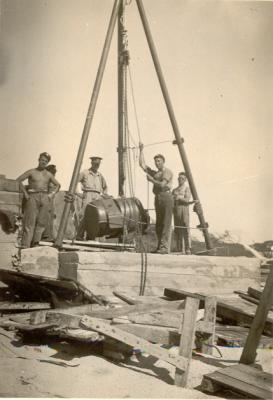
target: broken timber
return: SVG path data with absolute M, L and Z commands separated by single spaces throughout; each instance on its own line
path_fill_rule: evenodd
M 218 297 L 217 300 L 217 316 L 225 320 L 236 322 L 240 324 L 251 325 L 256 311 L 256 306 L 238 297 L 234 298 L 228 297 Z M 205 296 L 198 293 L 191 293 L 183 290 L 166 288 L 164 291 L 164 295 L 170 298 L 178 300 L 179 299 L 184 299 L 188 296 L 191 297 L 200 299 L 200 306 L 204 307 Z M 273 336 L 273 312 L 269 311 L 267 319 L 264 328 L 264 333 Z
M 50 309 L 51 307 L 50 303 L 32 302 L 12 302 L 2 301 L 4 302 L 0 302 L 0 312 L 6 311 L 21 310 L 33 310 Z
M 123 331 L 115 326 L 109 325 L 104 321 L 97 318 L 93 318 L 88 316 L 84 316 L 81 320 L 81 325 L 88 329 L 94 330 L 102 334 L 110 337 L 128 345 L 142 350 L 155 357 L 167 362 L 168 363 L 175 366 L 180 369 L 185 370 L 187 367 L 188 363 L 186 358 L 179 356 L 173 356 L 168 350 L 164 349 L 152 344 L 145 340 L 139 337 L 129 333 Z

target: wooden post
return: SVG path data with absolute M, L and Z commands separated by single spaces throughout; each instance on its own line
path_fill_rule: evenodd
M 179 355 L 186 359 L 187 359 L 187 367 L 183 370 L 176 368 L 175 373 L 175 385 L 179 386 L 184 387 L 186 386 L 192 354 L 193 343 L 195 338 L 195 330 L 197 313 L 199 308 L 199 300 L 194 298 L 187 297 L 185 306 L 185 310 L 183 316 L 183 322 L 180 343 Z
M 150 51 L 156 71 L 163 96 L 172 126 L 175 138 L 175 144 L 177 144 L 181 159 L 187 176 L 193 199 L 199 201 L 199 198 L 196 187 L 191 170 L 187 156 L 183 142 L 184 142 L 183 138 L 181 137 L 180 132 L 166 84 L 161 67 L 154 42 L 152 36 L 149 24 L 147 19 L 142 0 L 136 0 L 137 5 Z M 205 219 L 201 204 L 200 202 L 197 209 L 196 209 L 202 230 L 204 237 L 207 250 L 212 249 L 212 245 L 208 230 L 208 224 Z
M 215 328 L 216 314 L 216 310 L 217 300 L 216 296 L 207 296 L 205 300 L 205 304 L 204 321 L 213 323 L 213 331 L 210 335 L 209 333 L 207 340 L 203 341 L 202 344 L 202 353 L 212 355 L 213 349 L 212 345 L 214 344 Z
M 68 192 L 70 196 L 75 194 L 76 189 L 81 166 L 89 135 L 89 133 L 92 123 L 97 102 L 98 97 L 109 52 L 114 29 L 115 27 L 120 5 L 120 0 L 115 0 L 104 44 L 99 65 L 87 114 L 79 147 L 77 156 L 74 167 Z M 68 221 L 69 215 L 71 208 L 71 202 L 66 200 L 61 219 L 57 235 L 55 242 L 55 246 L 58 248 L 62 247 L 62 244 Z
M 273 300 L 273 267 L 272 262 L 270 266 L 270 271 L 266 281 L 264 289 L 261 295 L 260 301 L 257 307 L 255 315 L 249 331 L 247 339 L 241 356 L 240 363 L 247 364 L 251 364 L 255 362 L 257 348 L 262 334 L 267 317 L 270 308 Z

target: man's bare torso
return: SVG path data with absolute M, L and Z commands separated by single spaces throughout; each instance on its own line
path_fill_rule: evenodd
M 48 191 L 49 187 L 49 183 L 50 183 L 53 177 L 53 175 L 48 171 L 46 169 L 42 170 L 36 168 L 28 171 L 28 189 L 46 191 Z

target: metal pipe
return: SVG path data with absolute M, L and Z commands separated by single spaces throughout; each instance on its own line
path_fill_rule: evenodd
M 123 196 L 124 194 L 125 173 L 124 164 L 124 148 L 125 126 L 125 120 L 124 116 L 125 112 L 124 107 L 125 103 L 124 99 L 125 93 L 124 81 L 125 69 L 126 68 L 124 60 L 125 43 L 124 42 L 124 29 L 125 11 L 125 7 L 124 0 L 122 0 L 119 8 L 118 19 L 118 79 L 118 150 L 118 190 L 119 196 Z
M 89 106 L 78 152 L 74 167 L 70 184 L 68 192 L 68 198 L 73 196 L 76 190 L 80 170 L 92 122 L 96 105 L 103 76 L 108 55 L 118 13 L 121 1 L 122 0 L 115 0 L 106 36 L 97 73 Z M 61 247 L 66 228 L 71 207 L 71 202 L 66 202 L 64 208 L 55 244 L 56 247 Z
M 156 49 L 152 36 L 147 18 L 145 12 L 142 0 L 136 0 L 137 5 L 143 26 L 149 47 L 162 92 L 166 105 L 169 116 L 172 126 L 175 137 L 175 144 L 177 144 L 181 158 L 188 180 L 192 195 L 194 200 L 200 201 L 191 171 L 190 167 L 181 136 L 172 105 L 168 91 L 162 71 Z M 198 217 L 200 222 L 200 227 L 202 230 L 204 236 L 206 247 L 208 250 L 212 249 L 211 241 L 209 236 L 208 229 L 207 230 L 208 225 L 205 220 L 202 208 L 201 203 L 200 203 L 197 208 Z

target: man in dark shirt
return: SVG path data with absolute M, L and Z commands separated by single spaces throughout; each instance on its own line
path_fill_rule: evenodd
M 165 167 L 165 157 L 161 154 L 154 155 L 154 160 L 157 170 L 153 170 L 146 165 L 143 152 L 143 145 L 141 142 L 139 145 L 140 150 L 139 165 L 147 175 L 147 180 L 153 183 L 153 192 L 155 195 L 156 228 L 156 233 L 158 241 L 158 244 L 156 252 L 162 254 L 167 254 L 170 250 L 170 246 L 171 224 L 172 220 L 173 198 L 171 192 L 173 173 L 169 169 Z

